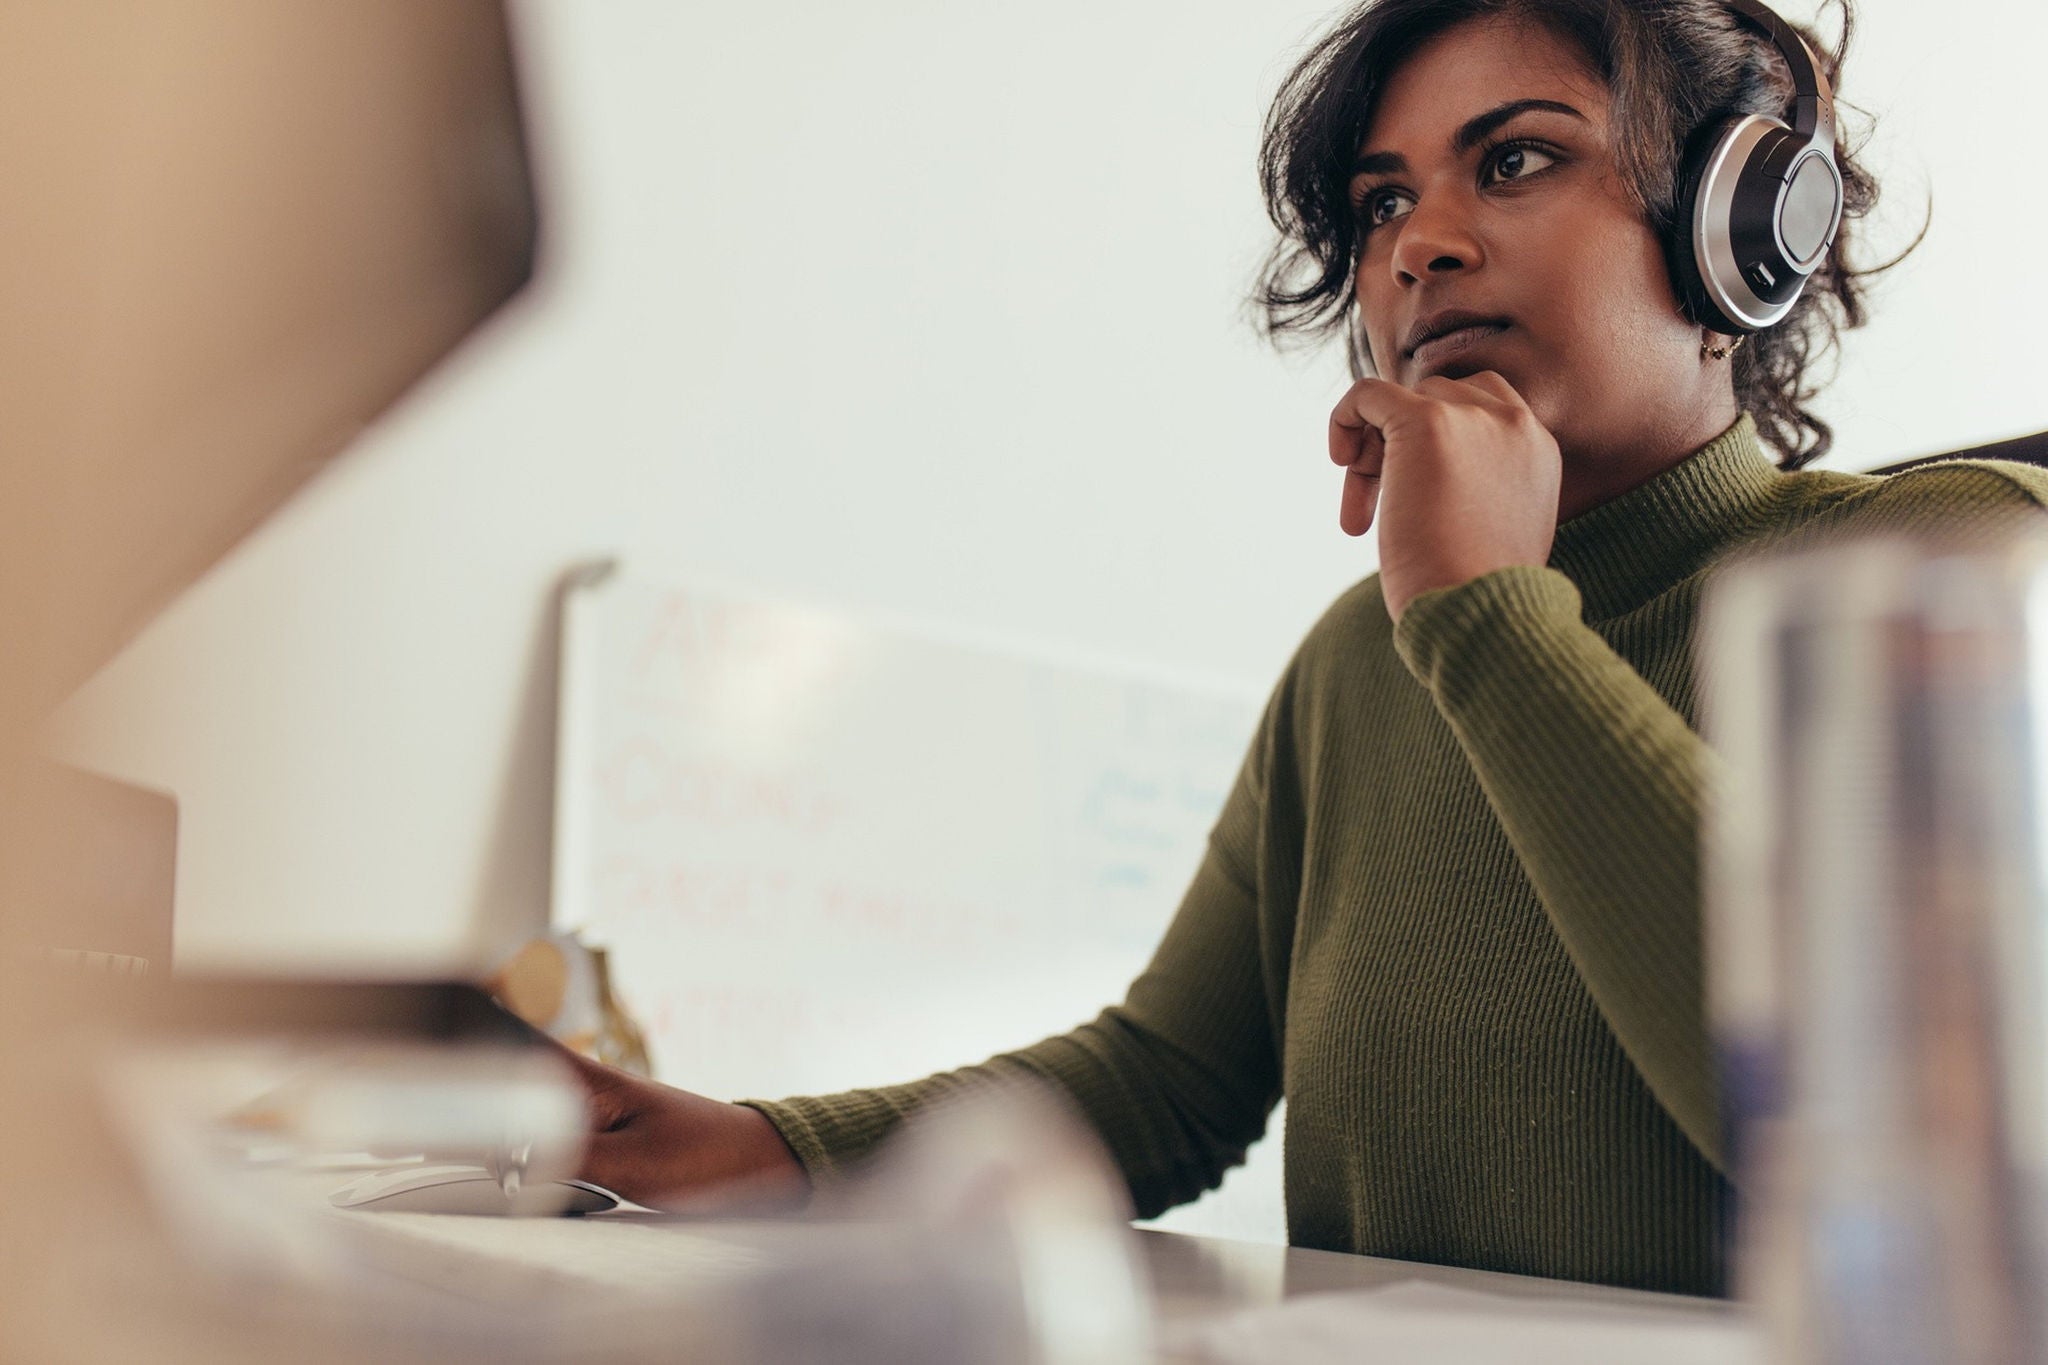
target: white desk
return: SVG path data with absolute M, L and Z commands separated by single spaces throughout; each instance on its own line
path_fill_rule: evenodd
M 765 1220 L 719 1221 L 613 1214 L 580 1219 L 519 1220 L 333 1211 L 331 1216 L 366 1263 L 420 1285 L 481 1305 L 586 1304 L 592 1313 L 612 1313 L 623 1305 L 673 1301 L 680 1295 L 709 1296 L 787 1255 L 838 1235 L 859 1236 L 862 1225 Z M 1702 1353 L 1678 1358 L 1736 1362 L 1755 1360 L 1754 1348 L 1730 1305 L 1713 1301 L 1140 1229 L 1136 1237 L 1151 1278 L 1162 1339 L 1182 1349 L 1157 1357 L 1163 1362 L 1191 1361 L 1188 1334 L 1229 1314 L 1304 1296 L 1418 1284 L 1493 1296 L 1497 1308 L 1588 1309 L 1658 1329 L 1697 1325 L 1716 1338 Z M 330 1174 L 319 1179 L 323 1189 L 340 1183 Z

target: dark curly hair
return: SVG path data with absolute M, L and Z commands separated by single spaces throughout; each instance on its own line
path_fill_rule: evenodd
M 1354 378 L 1373 372 L 1358 334 L 1353 280 L 1360 241 L 1349 190 L 1356 155 L 1379 92 L 1397 67 L 1428 38 L 1469 20 L 1502 19 L 1539 23 L 1580 48 L 1611 93 L 1618 168 L 1659 240 L 1671 242 L 1683 153 L 1690 138 L 1705 125 L 1747 113 L 1783 116 L 1790 103 L 1790 79 L 1769 41 L 1737 22 L 1719 0 L 1364 0 L 1310 48 L 1283 83 L 1266 118 L 1259 167 L 1268 215 L 1282 235 L 1260 272 L 1254 299 L 1269 339 L 1300 333 L 1319 340 L 1341 330 Z M 1855 224 L 1877 203 L 1878 185 L 1844 137 L 1838 111 L 1836 157 L 1846 195 L 1841 230 L 1792 312 L 1775 326 L 1755 335 L 1733 358 L 1734 392 L 1786 469 L 1798 468 L 1828 452 L 1832 429 L 1806 406 L 1826 382 L 1813 376 L 1816 361 L 1838 347 L 1840 332 L 1866 322 L 1865 281 L 1911 252 L 1864 270 L 1847 261 Z M 1850 0 L 1833 0 L 1841 16 L 1840 39 L 1830 48 L 1807 27 L 1794 25 L 1839 93 L 1841 65 L 1855 24 Z

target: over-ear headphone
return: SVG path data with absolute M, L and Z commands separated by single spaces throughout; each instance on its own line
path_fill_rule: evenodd
M 1799 35 L 1759 0 L 1723 0 L 1737 20 L 1767 36 L 1788 65 L 1795 93 L 1790 121 L 1750 114 L 1703 127 L 1689 143 L 1667 255 L 1683 308 L 1690 319 L 1718 333 L 1740 335 L 1768 328 L 1790 313 L 1808 279 L 1825 258 L 1839 226 L 1843 205 L 1842 179 L 1834 159 L 1834 99 L 1828 81 Z

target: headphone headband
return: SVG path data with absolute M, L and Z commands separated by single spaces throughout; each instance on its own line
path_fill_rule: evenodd
M 1723 0 L 1734 16 L 1764 34 L 1786 62 L 1795 92 L 1790 121 L 1791 130 L 1806 142 L 1832 148 L 1834 137 L 1833 99 L 1829 83 L 1802 38 L 1776 13 L 1757 0 Z

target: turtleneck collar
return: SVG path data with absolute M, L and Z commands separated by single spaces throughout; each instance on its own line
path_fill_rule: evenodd
M 1698 570 L 1769 507 L 1782 475 L 1763 452 L 1752 418 L 1745 412 L 1729 429 L 1690 456 L 1642 484 L 1559 525 L 1548 562 L 1579 586 L 1587 620 L 1607 619 L 1630 609 Z

